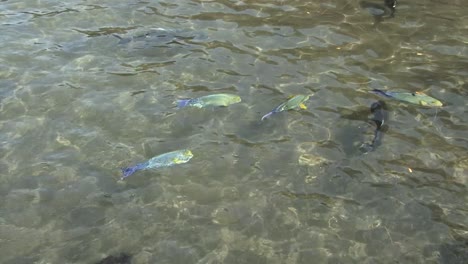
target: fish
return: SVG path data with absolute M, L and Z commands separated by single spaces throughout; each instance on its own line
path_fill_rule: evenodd
M 122 44 L 137 43 L 144 43 L 143 47 L 152 47 L 165 46 L 171 44 L 180 44 L 184 45 L 188 41 L 192 41 L 202 40 L 206 38 L 203 34 L 189 31 L 177 30 L 161 28 L 153 28 L 148 31 L 141 34 L 128 37 L 115 34 L 112 35 L 120 40 L 119 41 L 118 44 L 124 45 Z
M 94 264 L 131 264 L 132 262 L 132 256 L 128 254 L 124 253 L 120 253 L 119 255 L 115 256 L 114 255 L 110 255 L 96 263 Z
M 363 153 L 367 153 L 374 150 L 377 146 L 381 145 L 382 137 L 382 130 L 384 125 L 388 118 L 388 113 L 386 109 L 386 104 L 382 101 L 378 101 L 371 104 L 370 111 L 372 115 L 371 121 L 375 123 L 376 126 L 372 140 L 368 142 L 363 143 L 359 148 Z
M 187 99 L 179 100 L 177 101 L 177 105 L 180 109 L 181 108 L 189 106 L 191 107 L 202 108 L 210 106 L 227 106 L 233 104 L 238 103 L 242 101 L 240 96 L 232 94 L 226 94 L 220 93 L 222 94 L 216 94 L 208 95 L 196 98 Z
M 137 164 L 133 166 L 122 168 L 122 174 L 121 180 L 133 174 L 138 171 L 148 169 L 164 167 L 173 166 L 173 165 L 187 163 L 193 156 L 192 152 L 186 148 L 182 150 L 178 150 L 162 154 L 154 157 L 145 162 Z
M 371 92 L 388 98 L 392 98 L 397 100 L 428 107 L 442 107 L 443 103 L 440 101 L 421 92 L 413 92 L 415 93 L 407 92 L 395 92 L 385 91 L 377 89 L 374 89 L 369 92 Z
M 384 0 L 384 3 L 387 7 L 392 8 L 396 8 L 397 0 Z
M 113 34 L 113 36 L 119 39 L 119 44 L 126 44 L 132 42 L 142 41 L 150 43 L 150 42 L 157 43 L 162 45 L 164 44 L 168 44 L 172 42 L 176 42 L 178 40 L 178 36 L 173 31 L 162 28 L 154 28 L 149 31 L 139 35 L 128 37 L 123 37 L 119 35 L 115 34 Z
M 262 115 L 261 121 L 262 121 L 272 115 L 280 112 L 298 108 L 303 109 L 307 109 L 306 105 L 303 103 L 308 100 L 310 96 L 308 95 L 295 95 L 291 97 L 290 98 L 290 99 L 274 108 L 273 110 L 263 116 Z
M 384 18 L 392 18 L 394 17 L 397 0 L 384 0 L 384 4 L 383 5 L 371 2 L 365 1 L 360 1 L 360 7 L 367 10 L 373 17 L 374 15 L 375 22 L 377 23 L 381 22 Z
M 378 101 L 371 104 L 370 110 L 373 115 L 372 119 L 371 120 L 375 122 L 377 129 L 378 130 L 382 129 L 381 128 L 385 123 L 385 122 L 388 118 L 388 114 L 386 110 L 386 104 L 382 101 Z

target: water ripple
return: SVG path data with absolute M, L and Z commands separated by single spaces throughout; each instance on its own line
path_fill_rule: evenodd
M 250 0 L 104 1 L 1 1 L 0 20 L 4 27 L 0 57 L 0 199 L 1 262 L 97 263 L 109 256 L 122 256 L 138 263 L 177 262 L 190 263 L 309 263 L 312 258 L 318 262 L 380 262 L 390 259 L 401 262 L 421 263 L 456 260 L 466 247 L 468 163 L 466 134 L 466 61 L 466 11 L 458 1 L 397 2 L 395 16 L 377 19 L 356 1 L 307 2 L 303 1 Z M 121 168 L 179 148 L 190 148 L 195 156 L 189 163 L 159 170 L 147 170 L 120 182 Z M 385 100 L 389 114 L 381 146 L 364 155 L 357 148 L 375 131 L 368 106 L 378 100 Z M 175 107 L 176 99 L 197 97 L 218 92 L 238 94 L 243 102 L 226 107 L 196 109 Z M 414 92 L 421 91 L 442 101 L 445 106 L 436 110 L 385 98 L 368 92 L 373 89 Z M 260 123 L 260 117 L 294 94 L 313 94 L 305 109 L 283 111 Z

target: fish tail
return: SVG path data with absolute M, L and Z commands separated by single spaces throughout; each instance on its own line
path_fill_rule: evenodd
M 275 112 L 273 111 L 270 112 L 264 115 L 261 119 L 261 121 L 262 121 L 270 116 Z
M 140 169 L 136 166 L 132 166 L 134 167 L 126 167 L 121 169 L 122 173 L 122 175 L 121 180 L 122 180 L 127 177 L 130 176 L 138 170 Z
M 387 97 L 393 97 L 390 94 L 382 90 L 376 89 L 371 90 L 370 92 L 380 95 Z
M 182 108 L 187 106 L 190 103 L 191 99 L 184 99 L 180 100 L 177 100 L 177 104 L 178 108 Z

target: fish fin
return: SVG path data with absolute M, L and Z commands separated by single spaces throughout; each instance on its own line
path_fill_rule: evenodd
M 261 121 L 262 121 L 270 116 L 275 112 L 273 111 L 270 112 L 264 115 L 261 119 Z
M 124 38 L 116 34 L 112 34 L 112 36 L 113 36 L 119 39 L 118 45 L 119 44 L 126 44 L 128 43 L 133 39 L 129 38 Z
M 376 89 L 371 90 L 370 92 L 380 95 L 387 97 L 393 97 L 390 94 L 382 90 Z
M 304 103 L 300 103 L 302 104 L 299 104 L 300 109 L 305 109 L 303 110 L 307 109 L 307 107 Z
M 177 104 L 178 108 L 182 108 L 187 106 L 190 102 L 191 99 L 184 99 L 180 100 L 177 100 Z
M 116 34 L 113 34 L 111 35 L 119 39 L 120 40 L 124 39 L 120 36 Z
M 420 105 L 425 106 L 429 105 L 428 104 L 427 102 L 421 100 L 420 103 Z

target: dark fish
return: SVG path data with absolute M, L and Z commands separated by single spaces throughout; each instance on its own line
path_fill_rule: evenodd
M 379 4 L 367 1 L 361 1 L 360 4 L 361 8 L 366 9 L 373 17 L 374 15 L 375 22 L 377 23 L 381 21 L 385 18 L 393 18 L 395 13 L 395 9 L 397 1 L 395 0 L 384 0 L 384 4 Z
M 396 8 L 397 0 L 385 0 L 384 3 L 387 7 L 395 9 L 393 8 Z
M 386 110 L 385 112 L 385 103 L 382 101 L 379 101 L 375 102 L 371 105 L 370 110 L 373 115 L 373 118 L 370 120 L 374 121 L 377 127 L 377 131 L 378 129 L 379 131 L 383 124 L 384 126 L 385 121 L 388 117 L 388 114 Z
M 105 258 L 96 263 L 97 264 L 131 264 L 131 256 L 125 253 L 121 253 L 120 255 L 116 256 L 112 256 L 112 255 Z
M 187 41 L 192 40 L 196 41 L 205 38 L 200 34 L 196 34 L 192 32 L 188 31 L 186 32 L 178 30 L 173 30 L 161 28 L 154 28 L 147 32 L 135 36 L 127 37 L 123 37 L 119 35 L 114 34 L 113 36 L 119 39 L 119 44 L 125 44 L 134 43 L 138 44 L 143 47 L 152 47 L 163 46 L 171 44 L 178 44 L 185 45 Z
M 164 45 L 162 44 L 168 44 L 172 42 L 177 41 L 178 38 L 175 32 L 168 30 L 160 28 L 155 28 L 157 29 L 152 29 L 152 30 L 140 35 L 129 37 L 122 37 L 118 35 L 114 34 L 113 36 L 117 37 L 120 41 L 119 40 L 119 44 L 126 44 L 132 42 L 145 42 Z
M 143 90 L 139 90 L 141 91 L 137 91 L 131 92 L 131 96 L 133 96 L 137 95 L 141 93 L 145 93 L 147 91 Z
M 376 127 L 374 131 L 374 135 L 371 141 L 363 143 L 359 148 L 363 153 L 367 153 L 371 151 L 375 150 L 375 148 L 381 145 L 382 137 L 382 130 L 385 123 L 388 118 L 388 113 L 386 110 L 386 104 L 382 101 L 378 101 L 371 104 L 370 110 L 372 115 L 371 121 L 375 122 Z

